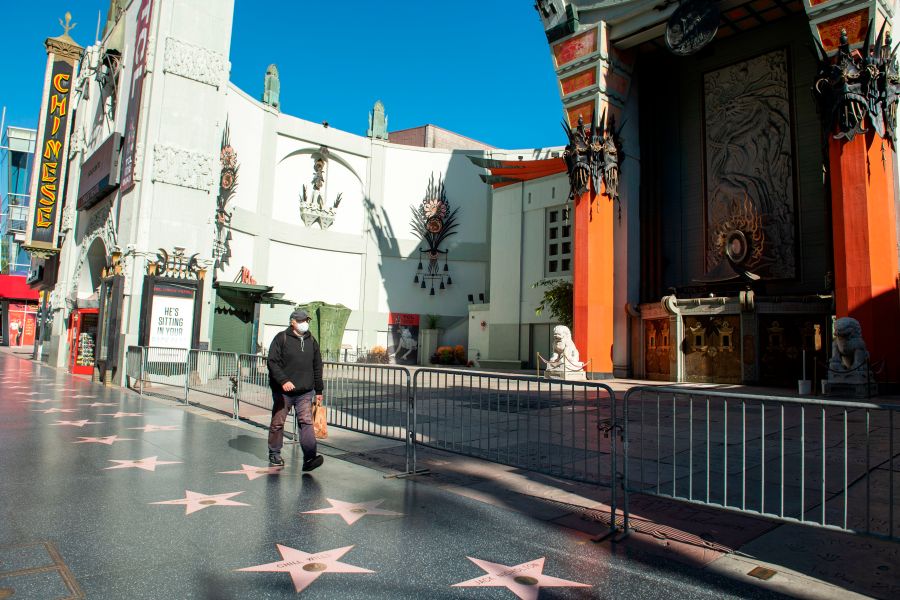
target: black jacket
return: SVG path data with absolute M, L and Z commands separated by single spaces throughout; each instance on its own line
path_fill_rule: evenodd
M 323 365 L 319 345 L 313 336 L 308 332 L 300 336 L 294 333 L 290 327 L 276 335 L 270 346 L 268 357 L 268 367 L 271 386 L 280 391 L 284 383 L 291 381 L 296 388 L 291 394 L 301 394 L 314 389 L 316 394 L 321 394 L 323 390 Z

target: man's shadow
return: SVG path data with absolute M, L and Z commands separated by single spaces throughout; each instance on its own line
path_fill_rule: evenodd
M 228 446 L 235 450 L 252 455 L 262 461 L 268 460 L 268 451 L 265 439 L 261 439 L 257 437 L 242 434 L 228 441 Z

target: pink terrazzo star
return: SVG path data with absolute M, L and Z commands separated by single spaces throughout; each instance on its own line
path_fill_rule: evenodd
M 78 427 L 82 428 L 86 425 L 91 424 L 102 424 L 102 422 L 93 422 L 85 419 L 77 421 L 67 420 L 59 420 L 52 424 L 53 425 Z
M 260 467 L 246 464 L 242 464 L 242 468 L 243 469 L 223 472 L 218 472 L 221 474 L 232 474 L 247 475 L 248 480 L 252 480 L 269 475 L 279 475 L 282 471 L 283 467 L 279 466 L 269 467 Z
M 518 597 L 523 600 L 537 600 L 540 587 L 592 587 L 591 585 L 557 578 L 542 574 L 545 557 L 513 566 L 509 566 L 470 557 L 466 557 L 488 574 L 456 584 L 452 587 L 506 587 Z
M 71 398 L 76 399 L 94 399 L 97 397 L 93 395 L 87 395 L 77 394 L 72 396 L 71 397 Z
M 290 574 L 297 593 L 301 592 L 323 574 L 327 572 L 338 573 L 375 573 L 370 570 L 337 561 L 355 546 L 349 546 L 313 554 L 294 549 L 280 544 L 275 544 L 282 558 L 281 561 L 239 569 L 236 571 L 249 572 L 286 572 Z
M 94 403 L 86 404 L 82 404 L 81 406 L 91 407 L 110 406 L 117 406 L 118 404 L 119 403 L 111 402 L 92 402 Z
M 30 400 L 24 400 L 19 402 L 22 403 L 29 403 L 42 404 L 52 402 L 54 401 L 51 399 L 42 399 L 38 400 L 32 399 Z
M 153 502 L 150 504 L 167 505 L 185 505 L 186 508 L 185 515 L 189 515 L 200 510 L 216 505 L 225 506 L 251 506 L 248 504 L 235 501 L 229 499 L 235 496 L 244 493 L 243 491 L 213 495 L 208 495 L 186 490 L 186 498 L 166 501 Z
M 142 427 L 133 427 L 127 429 L 134 430 L 141 430 L 145 432 L 168 431 L 173 431 L 178 430 L 178 427 L 174 425 L 154 425 L 146 425 Z
M 157 456 L 150 457 L 134 460 L 110 460 L 110 462 L 118 463 L 117 465 L 105 468 L 104 470 L 131 468 L 136 468 L 148 471 L 155 471 L 157 466 L 161 465 L 178 464 L 182 464 L 181 461 L 160 461 Z
M 45 414 L 60 413 L 67 413 L 76 412 L 78 409 L 70 409 L 52 408 L 47 409 L 37 410 L 33 412 L 41 412 Z
M 371 515 L 402 516 L 402 513 L 375 508 L 385 501 L 382 499 L 368 502 L 356 503 L 352 503 L 326 498 L 332 507 L 310 511 L 305 511 L 304 514 L 337 514 L 341 516 L 349 526 L 353 524 L 364 516 Z
M 101 416 L 111 416 L 114 418 L 132 417 L 136 417 L 143 416 L 143 413 L 133 413 L 119 411 L 115 413 L 101 413 Z
M 119 438 L 116 434 L 111 436 L 103 437 L 79 437 L 79 441 L 73 442 L 74 443 L 98 443 L 107 445 L 111 445 L 116 442 L 121 441 L 133 441 L 133 438 Z
M 18 395 L 23 396 L 27 395 L 28 396 L 40 395 L 43 393 L 41 392 L 14 392 Z

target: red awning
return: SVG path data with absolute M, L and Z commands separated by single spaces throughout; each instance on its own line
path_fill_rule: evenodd
M 39 300 L 39 291 L 29 287 L 26 282 L 26 278 L 22 276 L 4 275 L 0 275 L 0 299 L 23 300 L 31 300 L 35 301 Z
M 487 169 L 491 175 L 481 175 L 482 180 L 496 188 L 502 187 L 516 183 L 540 178 L 564 172 L 566 171 L 566 162 L 561 158 L 557 158 L 523 161 L 516 161 L 485 159 L 469 156 L 470 160 L 477 166 Z

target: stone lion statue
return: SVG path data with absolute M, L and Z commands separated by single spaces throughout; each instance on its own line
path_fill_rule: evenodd
M 553 331 L 553 353 L 550 358 L 547 365 L 548 370 L 577 370 L 583 367 L 584 363 L 580 362 L 579 357 L 579 353 L 572 339 L 571 332 L 567 326 L 561 325 L 556 325 Z
M 872 375 L 864 365 L 869 358 L 869 352 L 862 338 L 862 328 L 857 320 L 851 317 L 842 317 L 834 322 L 834 341 L 831 345 L 831 360 L 828 364 L 829 372 L 828 379 L 832 381 L 867 381 Z
M 837 374 L 853 372 L 858 374 L 860 378 L 865 379 L 867 375 L 866 370 L 863 366 L 869 358 L 869 354 L 862 336 L 861 327 L 856 319 L 849 317 L 843 317 L 835 320 L 834 339 L 832 346 L 832 356 L 830 360 L 829 367 L 832 372 Z

